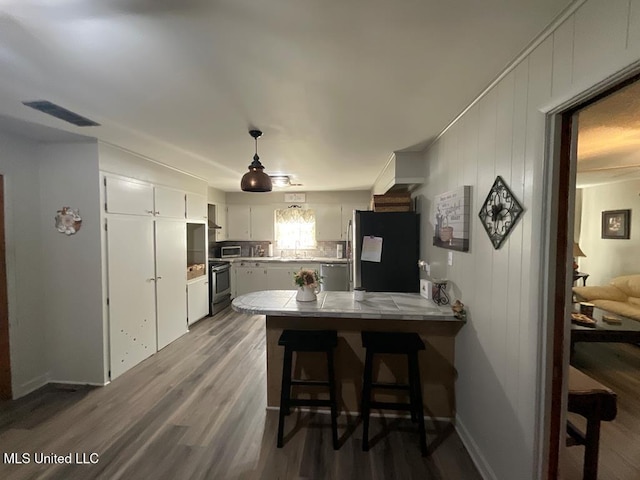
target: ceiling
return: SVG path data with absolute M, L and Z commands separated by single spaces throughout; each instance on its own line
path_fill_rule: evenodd
M 572 0 L 397 0 L 353 0 L 346 2 L 319 0 L 27 0 L 0 0 L 0 116 L 86 135 L 154 159 L 205 179 L 211 185 L 225 191 L 239 191 L 239 182 L 254 153 L 254 143 L 247 131 L 254 126 L 264 132 L 257 150 L 268 174 L 290 174 L 303 190 L 369 190 L 393 151 L 418 149 L 436 137 Z M 26 107 L 20 102 L 46 99 L 102 124 L 98 127 L 79 128 Z
M 579 112 L 578 116 L 577 187 L 586 187 L 640 178 L 640 80 L 610 95 Z

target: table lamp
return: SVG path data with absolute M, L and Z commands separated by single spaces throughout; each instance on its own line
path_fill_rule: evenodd
M 573 242 L 573 265 L 574 273 L 578 273 L 578 264 L 576 260 L 577 257 L 586 257 L 586 256 L 582 250 L 577 242 Z

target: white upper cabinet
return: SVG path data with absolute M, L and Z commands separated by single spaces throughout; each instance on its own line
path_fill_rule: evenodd
M 240 205 L 227 205 L 226 232 L 228 240 L 238 240 L 273 241 L 274 237 L 274 207 L 271 205 L 260 205 L 256 206 Z
M 316 226 L 316 240 L 321 241 L 340 241 L 342 237 L 341 204 L 321 204 L 310 206 L 310 209 L 315 210 Z
M 160 217 L 185 219 L 185 192 L 178 190 L 165 187 L 156 186 L 154 189 L 155 215 Z
M 107 213 L 115 213 L 152 216 L 154 212 L 154 201 L 153 186 L 149 184 L 113 177 L 104 176 L 105 192 L 105 207 Z
M 257 206 L 252 206 L 250 210 L 250 239 L 256 241 L 274 241 L 274 214 L 275 208 L 271 205 L 259 205 Z
M 208 217 L 207 206 L 207 200 L 205 196 L 197 194 L 191 193 L 186 193 L 186 215 L 187 219 L 191 220 L 200 221 L 206 221 Z
M 227 240 L 251 240 L 250 232 L 251 230 L 251 216 L 250 207 L 247 205 L 227 205 Z
M 216 223 L 221 228 L 215 229 L 215 241 L 223 241 L 228 238 L 227 231 L 227 206 L 224 204 L 215 204 L 216 218 Z

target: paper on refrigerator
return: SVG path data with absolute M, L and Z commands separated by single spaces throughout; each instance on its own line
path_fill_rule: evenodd
M 381 258 L 383 238 L 382 237 L 368 236 L 364 236 L 363 240 L 361 256 L 361 260 L 364 261 L 377 262 L 377 263 L 381 262 Z

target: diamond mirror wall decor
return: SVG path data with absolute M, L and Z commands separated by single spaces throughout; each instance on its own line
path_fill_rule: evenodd
M 497 176 L 495 181 L 478 215 L 493 245 L 494 249 L 498 249 L 514 227 L 523 210 L 520 204 L 501 177 Z

